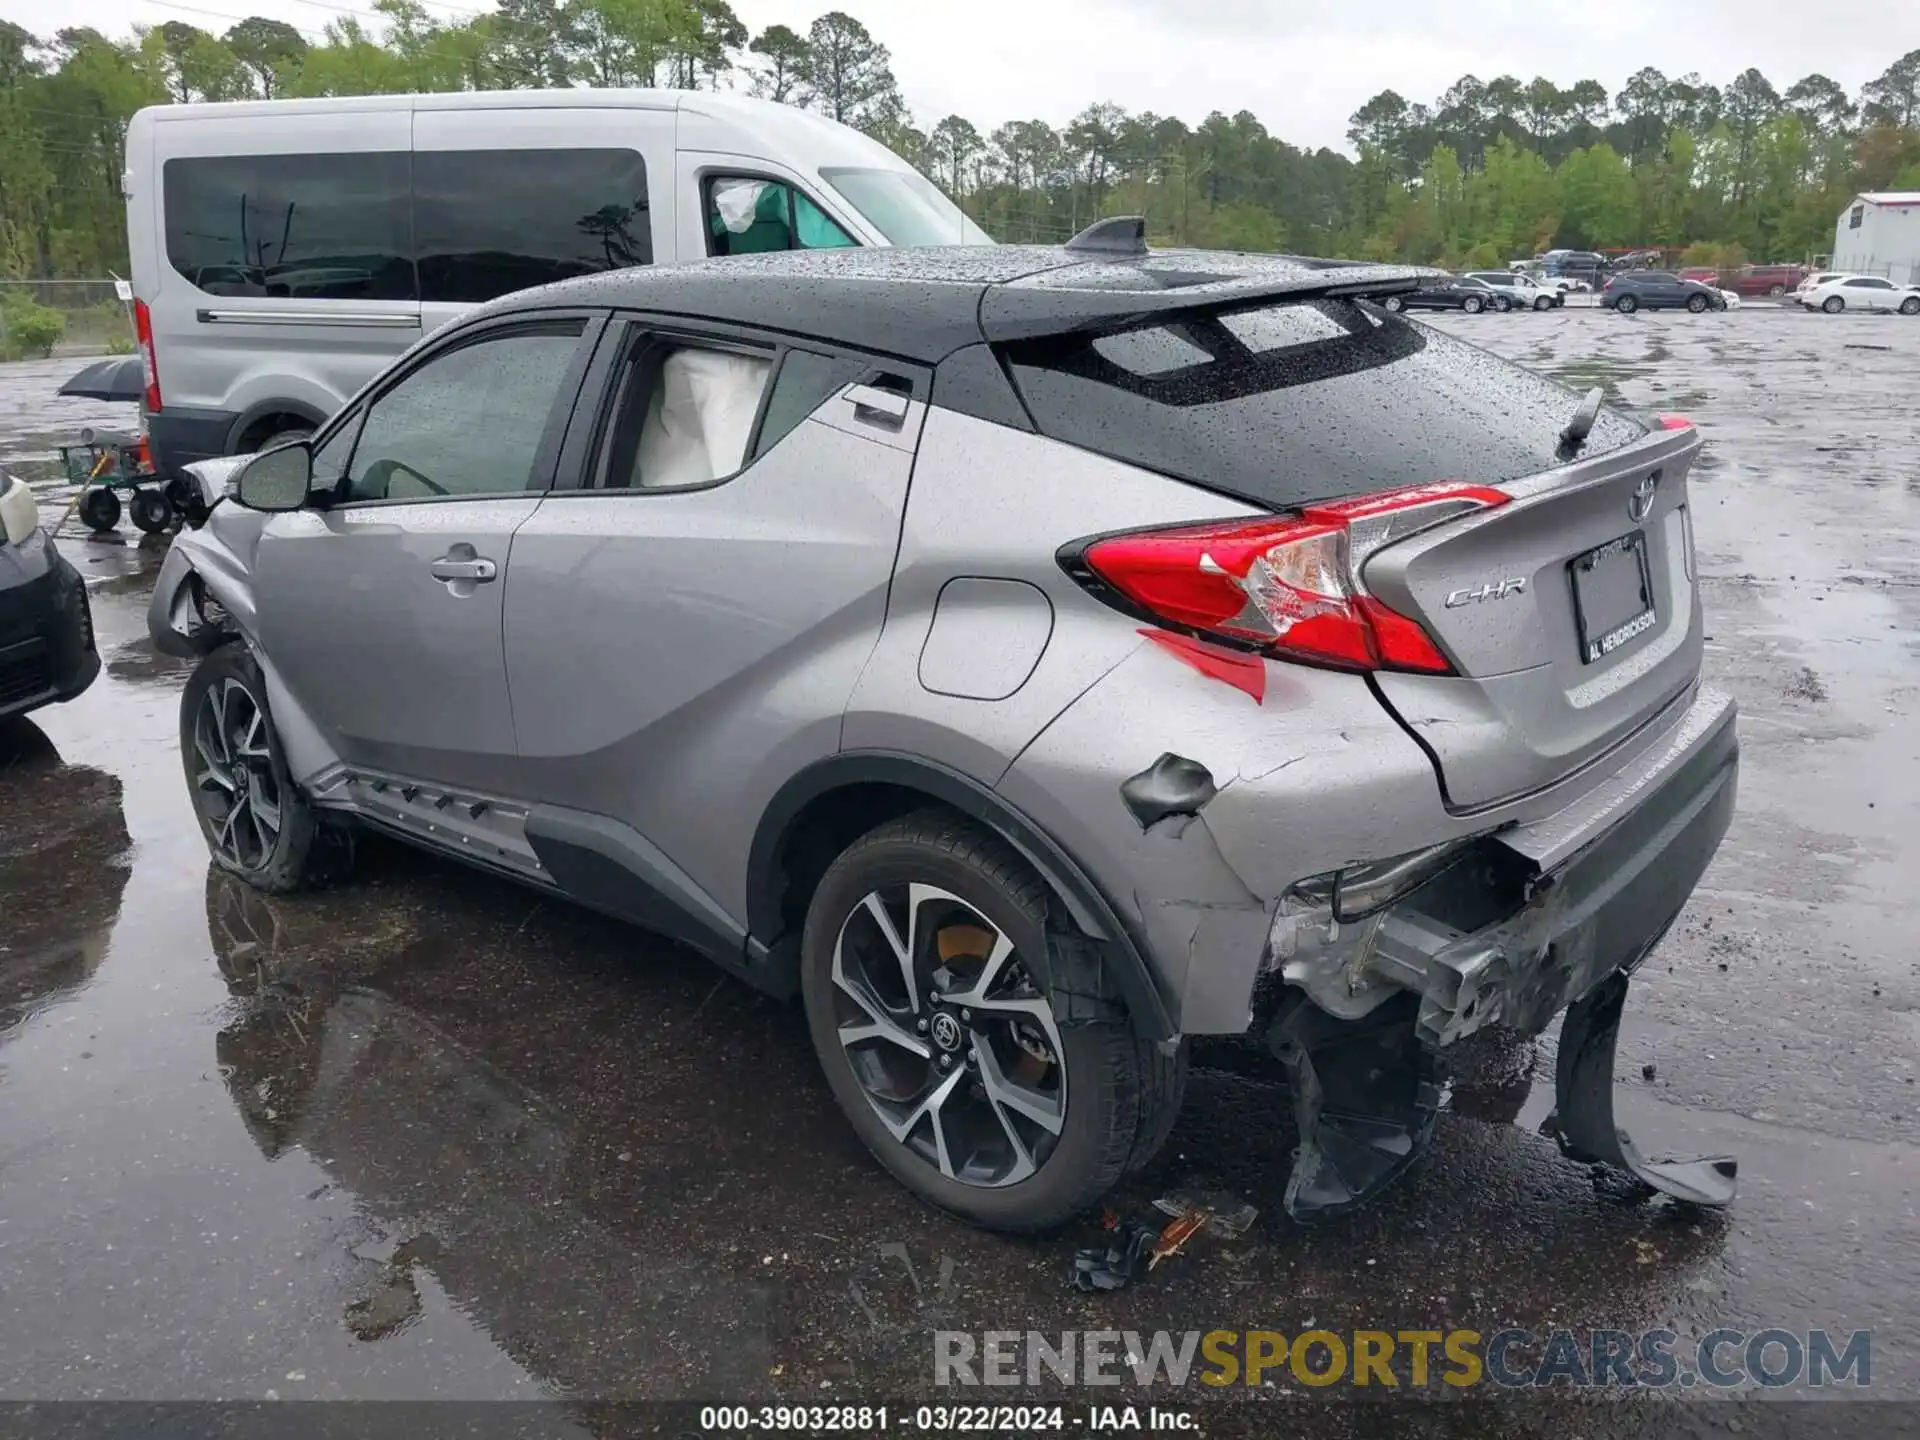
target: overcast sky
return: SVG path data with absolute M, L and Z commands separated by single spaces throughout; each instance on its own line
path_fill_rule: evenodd
M 923 125 L 957 111 L 985 129 L 1010 118 L 1042 118 L 1058 125 L 1096 99 L 1198 121 L 1212 110 L 1249 110 L 1291 143 L 1345 148 L 1346 119 L 1369 95 L 1390 87 L 1412 101 L 1430 101 L 1462 74 L 1546 76 L 1563 85 L 1593 77 L 1615 92 L 1632 71 L 1650 63 L 1674 75 L 1696 70 L 1716 85 L 1755 65 L 1782 90 L 1810 71 L 1826 73 L 1852 93 L 1920 40 L 1913 7 L 1882 0 L 1692 0 L 1680 7 L 1658 0 L 1439 0 L 925 0 L 839 0 L 889 48 L 906 98 Z M 365 0 L 0 0 L 0 15 L 42 35 L 73 24 L 124 34 L 134 24 L 179 19 L 217 31 L 250 12 L 275 16 L 317 36 L 329 19 Z M 801 31 L 835 0 L 734 0 L 735 10 L 754 32 L 777 21 Z M 428 1 L 429 10 L 453 17 L 482 0 Z

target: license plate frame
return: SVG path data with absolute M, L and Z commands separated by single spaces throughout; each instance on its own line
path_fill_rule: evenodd
M 1602 662 L 1639 636 L 1653 629 L 1658 620 L 1644 530 L 1635 530 L 1573 557 L 1567 564 L 1582 662 L 1589 665 Z M 1625 589 L 1637 574 L 1639 608 L 1619 618 L 1618 590 Z M 1610 597 L 1598 592 L 1601 584 L 1616 586 L 1616 596 Z M 1622 561 L 1632 565 L 1623 585 Z M 1603 580 L 1595 580 L 1604 565 L 1607 571 Z

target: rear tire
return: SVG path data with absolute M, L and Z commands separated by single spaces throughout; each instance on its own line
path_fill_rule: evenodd
M 984 1227 L 1011 1232 L 1048 1231 L 1087 1209 L 1111 1189 L 1147 1143 L 1164 1142 L 1184 1077 L 1181 1056 L 1157 1073 L 1143 1051 L 1158 1055 L 1121 1021 L 1058 1026 L 1031 957 L 1044 957 L 1048 890 L 1017 854 L 994 834 L 947 812 L 932 809 L 886 823 L 855 842 L 828 867 L 810 904 L 802 940 L 802 990 L 811 1036 L 836 1101 L 862 1141 L 885 1168 L 924 1200 Z
M 1821 309 L 1828 314 L 1840 314 L 1845 308 L 1845 302 L 1840 296 L 1829 296 L 1822 302 Z
M 91 531 L 97 534 L 103 534 L 116 530 L 121 514 L 121 503 L 116 493 L 106 488 L 91 488 L 83 495 L 78 505 L 78 515 Z
M 1404 302 L 1399 296 L 1388 296 L 1382 302 L 1383 308 L 1391 312 L 1401 312 L 1404 308 Z
M 136 528 L 146 534 L 153 535 L 163 533 L 172 524 L 174 517 L 173 506 L 163 491 L 156 489 L 136 489 L 129 498 L 129 517 Z
M 287 893 L 319 884 L 346 871 L 352 860 L 351 832 L 321 819 L 294 787 L 267 704 L 264 679 L 248 648 L 235 641 L 206 654 L 190 676 L 181 696 L 180 743 L 183 766 L 195 814 L 215 864 L 267 893 Z
M 1690 313 L 1697 314 L 1703 313 L 1708 307 L 1707 297 L 1697 294 L 1689 297 L 1686 303 L 1686 308 Z
M 1630 295 L 1623 295 L 1616 300 L 1613 307 L 1619 314 L 1632 314 L 1639 308 L 1637 299 Z

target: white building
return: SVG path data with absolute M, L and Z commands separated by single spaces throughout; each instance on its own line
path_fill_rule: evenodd
M 1867 192 L 1858 194 L 1838 218 L 1831 262 L 1832 270 L 1884 276 L 1897 284 L 1920 284 L 1920 191 L 1904 192 Z

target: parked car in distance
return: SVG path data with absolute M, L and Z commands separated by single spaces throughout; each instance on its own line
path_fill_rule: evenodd
M 1376 303 L 1390 311 L 1413 310 L 1459 310 L 1474 314 L 1498 307 L 1499 297 L 1491 287 L 1483 285 L 1468 285 L 1455 278 L 1445 278 L 1432 281 L 1413 291 L 1385 295 Z
M 1718 286 L 1720 275 L 1719 267 L 1709 266 L 1690 266 L 1680 268 L 1676 273 L 1683 279 L 1691 280 L 1710 285 Z
M 1467 273 L 1461 279 L 1484 285 L 1507 294 L 1513 307 L 1534 310 L 1547 310 L 1564 304 L 1564 292 L 1557 288 L 1540 284 L 1528 276 L 1510 271 L 1477 271 Z
M 1517 305 L 1516 292 L 1510 287 L 1493 283 L 1474 275 L 1464 275 L 1457 278 L 1455 283 L 1462 289 L 1479 291 L 1487 297 L 1490 307 L 1502 313 L 1511 312 Z
M 1611 1064 L 1629 974 L 1673 923 L 1728 827 L 1736 791 L 1735 703 L 1700 679 L 1704 622 L 1687 552 L 1688 473 L 1702 442 L 1685 422 L 1649 425 L 1363 299 L 1397 299 L 1422 277 L 1406 267 L 1148 249 L 1137 217 L 1060 247 L 859 248 L 624 269 L 511 295 L 451 322 L 383 371 L 312 437 L 238 461 L 233 493 L 172 542 L 147 619 L 157 649 L 197 660 L 179 702 L 182 778 L 216 866 L 275 892 L 343 874 L 364 826 L 669 934 L 770 995 L 798 997 L 833 1100 L 879 1163 L 928 1201 L 996 1229 L 1057 1227 L 1155 1158 L 1183 1101 L 1187 1035 L 1252 1034 L 1289 1067 L 1302 1160 L 1283 1204 L 1296 1222 L 1339 1215 L 1379 1193 L 1429 1147 L 1446 1088 L 1439 1056 L 1488 1024 L 1536 1035 L 1567 1006 L 1554 1108 L 1562 1148 L 1708 1205 L 1731 1199 L 1731 1161 L 1643 1163 L 1613 1121 Z M 747 1084 L 720 1047 L 700 1084 Z
M 1907 315 L 1920 314 L 1920 285 L 1897 285 L 1884 277 L 1852 275 L 1829 275 L 1823 281 L 1804 291 L 1796 292 L 1795 299 L 1802 307 L 1831 314 L 1846 311 L 1895 312 Z
M 84 580 L 39 522 L 36 499 L 30 487 L 0 468 L 0 721 L 83 693 L 98 675 L 100 663 Z
M 1803 265 L 1753 265 L 1742 265 L 1737 271 L 1722 274 L 1715 283 L 1744 297 L 1766 296 L 1783 297 L 1797 288 L 1808 273 Z
M 1624 314 L 1643 309 L 1683 308 L 1694 313 L 1728 308 L 1725 298 L 1717 287 L 1681 277 L 1666 271 L 1642 270 L 1608 277 L 1603 287 L 1601 305 Z
M 1587 282 L 1589 286 L 1597 285 L 1608 270 L 1606 259 L 1595 251 L 1554 250 L 1545 253 L 1541 261 L 1544 272 L 1551 276 L 1562 276 Z
M 1839 272 L 1823 270 L 1817 270 L 1810 273 L 1798 283 L 1793 293 L 1795 298 L 1832 279 L 1844 278 L 1848 272 Z

